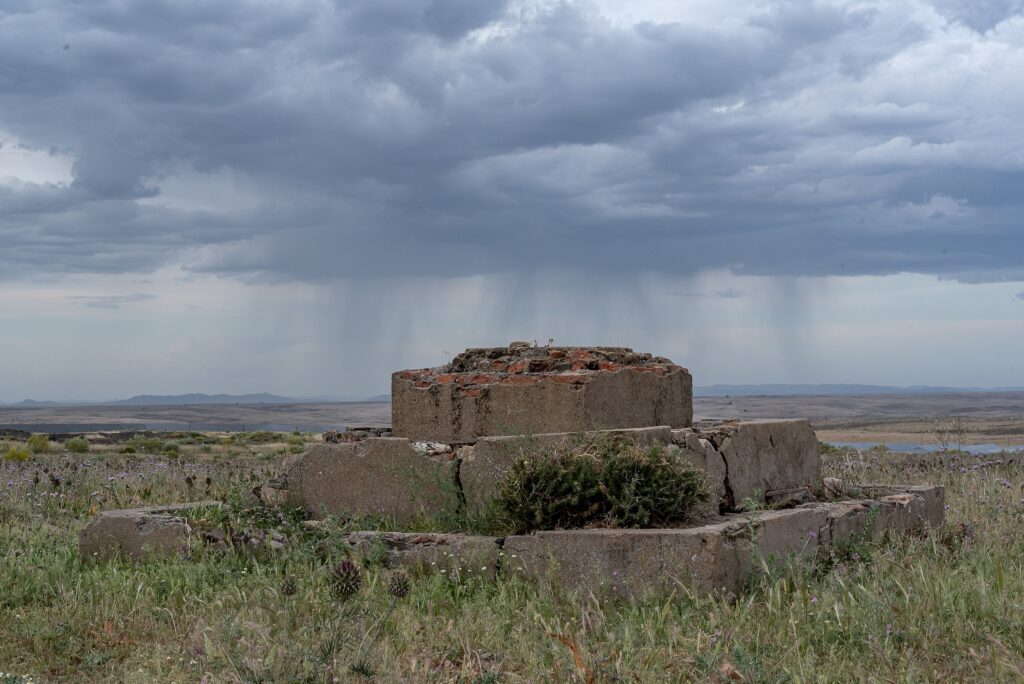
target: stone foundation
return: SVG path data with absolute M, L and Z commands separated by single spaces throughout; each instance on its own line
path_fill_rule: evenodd
M 593 440 L 624 440 L 642 447 L 661 445 L 668 456 L 686 460 L 705 473 L 710 497 L 694 514 L 698 524 L 673 529 L 582 529 L 545 531 L 502 538 L 455 534 L 359 532 L 346 534 L 342 541 L 350 551 L 384 562 L 460 576 L 523 575 L 567 590 L 606 591 L 625 596 L 678 590 L 735 593 L 766 563 L 810 560 L 829 548 L 874 539 L 887 532 L 913 532 L 943 523 L 944 499 L 942 487 L 845 486 L 839 481 L 822 482 L 817 439 L 807 421 L 737 421 L 692 427 L 692 380 L 688 371 L 666 359 L 617 347 L 548 347 L 513 342 L 509 347 L 467 350 L 442 368 L 400 371 L 392 376 L 393 428 L 356 428 L 324 435 L 325 442 L 302 454 L 283 479 L 254 490 L 267 504 L 285 499 L 317 516 L 382 517 L 402 525 L 442 514 L 486 512 L 510 468 L 520 459 L 536 459 Z M 192 530 L 176 512 L 205 504 L 104 512 L 81 535 L 81 552 L 88 558 L 105 558 L 122 553 L 137 559 L 156 553 L 188 553 Z
M 523 436 L 486 436 L 469 445 L 411 441 L 403 438 L 379 438 L 344 432 L 334 444 L 317 445 L 304 454 L 288 473 L 288 501 L 319 515 L 366 516 L 385 515 L 402 524 L 423 516 L 452 511 L 463 502 L 472 513 L 484 510 L 496 494 L 502 478 L 519 458 L 538 458 L 576 444 L 605 439 L 622 439 L 643 447 L 659 444 L 706 472 L 710 497 L 695 514 L 700 518 L 766 505 L 791 506 L 812 501 L 823 491 L 816 437 L 806 420 L 734 422 L 710 428 L 673 430 L 667 426 Z
M 702 525 L 678 529 L 607 529 L 550 531 L 505 538 L 502 573 L 514 573 L 547 583 L 564 591 L 584 590 L 634 596 L 685 590 L 701 593 L 740 593 L 744 582 L 759 570 L 762 563 L 785 563 L 797 559 L 808 561 L 835 544 L 876 540 L 885 532 L 913 532 L 943 524 L 943 487 L 900 487 L 901 492 L 875 500 L 820 502 L 785 510 L 771 510 L 729 515 Z
M 619 348 L 536 347 L 515 343 L 505 348 L 469 349 L 442 368 L 400 371 L 392 375 L 393 435 L 414 440 L 461 444 L 472 443 L 485 436 L 525 435 L 657 426 L 686 427 L 692 423 L 692 379 L 688 371 L 666 359 Z

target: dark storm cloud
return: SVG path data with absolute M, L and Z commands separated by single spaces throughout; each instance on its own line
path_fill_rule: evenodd
M 934 6 L 944 15 L 977 31 L 983 32 L 992 28 L 1009 17 L 1024 11 L 1024 0 L 971 0 L 967 2 L 963 0 L 933 0 Z
M 73 272 L 144 272 L 165 264 L 247 278 L 318 281 L 347 276 L 492 273 L 554 268 L 620 275 L 652 270 L 687 274 L 710 266 L 757 274 L 931 273 L 968 281 L 1024 279 L 1024 240 L 1019 239 L 1024 160 L 1017 75 L 1024 66 L 1020 7 L 1009 2 L 978 5 L 967 15 L 937 1 L 938 14 L 922 3 L 766 3 L 747 22 L 613 24 L 586 4 L 451 0 L 366 0 L 362 2 L 25 2 L 0 11 L 0 128 L 30 147 L 74 158 L 70 184 L 4 183 L 0 167 L 0 278 Z

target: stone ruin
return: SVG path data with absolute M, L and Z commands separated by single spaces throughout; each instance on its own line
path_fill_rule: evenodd
M 736 592 L 764 560 L 809 559 L 835 545 L 874 539 L 887 531 L 912 532 L 940 525 L 944 518 L 944 492 L 941 486 L 854 485 L 823 480 L 817 439 L 807 420 L 731 421 L 694 427 L 690 372 L 664 358 L 617 347 L 558 347 L 513 343 L 507 347 L 467 350 L 440 368 L 398 371 L 392 375 L 392 427 L 388 429 L 361 428 L 325 435 L 325 443 L 307 450 L 290 469 L 281 497 L 318 518 L 382 516 L 401 524 L 465 507 L 479 513 L 492 501 L 503 477 L 520 458 L 539 458 L 576 440 L 610 434 L 642 446 L 658 444 L 705 472 L 710 497 L 688 526 L 664 529 L 567 529 L 501 537 L 435 533 L 355 532 L 345 539 L 356 551 L 380 547 L 393 564 L 489 576 L 520 574 L 573 589 L 608 590 L 621 594 L 670 591 L 680 585 L 699 592 Z M 127 517 L 134 518 L 137 531 L 178 529 L 177 552 L 188 527 L 163 509 L 104 512 L 82 534 L 82 554 L 105 556 L 118 547 L 139 558 L 140 540 L 122 541 Z

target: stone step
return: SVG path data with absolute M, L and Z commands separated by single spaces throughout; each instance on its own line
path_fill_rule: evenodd
M 192 530 L 183 514 L 188 511 L 221 506 L 220 502 L 213 501 L 198 502 L 130 509 L 103 511 L 80 532 L 79 545 L 80 555 L 87 560 L 106 560 L 119 555 L 138 561 L 161 555 L 172 555 L 185 556 L 189 553 Z

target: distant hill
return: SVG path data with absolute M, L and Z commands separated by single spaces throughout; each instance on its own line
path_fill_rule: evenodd
M 973 387 L 963 388 L 918 385 L 905 387 L 852 384 L 780 384 L 736 385 L 720 384 L 693 388 L 695 396 L 715 397 L 726 396 L 763 396 L 834 395 L 872 395 L 887 394 L 898 395 L 979 392 L 1024 392 L 1024 387 L 982 388 Z
M 302 400 L 266 393 L 234 395 L 228 394 L 219 394 L 211 395 L 199 393 L 178 395 L 137 395 L 130 398 L 107 403 L 114 405 L 133 405 L 137 406 L 156 405 L 190 405 L 213 404 L 272 404 L 297 403 Z

